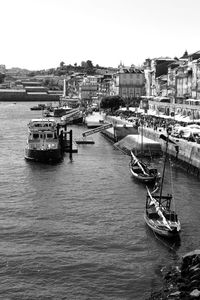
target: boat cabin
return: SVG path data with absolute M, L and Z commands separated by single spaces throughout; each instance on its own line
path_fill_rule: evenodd
M 31 120 L 28 125 L 29 129 L 29 133 L 28 140 L 30 141 L 34 141 L 36 142 L 40 140 L 51 140 L 56 139 L 58 138 L 57 125 L 55 121 L 54 120 L 44 119 L 34 119 L 36 120 Z
M 53 139 L 57 139 L 57 133 L 55 132 L 37 132 L 39 133 L 30 132 L 29 135 L 29 140 L 33 140 L 36 141 L 40 139 L 50 140 Z
M 29 129 L 33 131 L 35 130 L 36 131 L 40 131 L 44 130 L 46 131 L 51 130 L 49 131 L 55 130 L 57 125 L 55 121 L 54 120 L 44 119 L 40 120 L 42 119 L 33 119 L 35 120 L 31 120 L 28 125 Z

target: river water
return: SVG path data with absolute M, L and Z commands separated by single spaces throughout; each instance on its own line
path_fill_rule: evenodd
M 52 165 L 27 162 L 24 158 L 24 150 L 27 134 L 27 123 L 32 118 L 41 117 L 41 112 L 29 110 L 33 103 L 9 103 L 1 102 L 0 107 L 0 136 L 1 140 L 0 157 L 0 277 L 1 284 L 0 293 L 0 299 L 34 299 L 67 299 L 71 300 L 100 299 L 106 300 L 127 299 L 139 300 L 148 299 L 152 290 L 157 290 L 162 282 L 160 269 L 164 266 L 177 263 L 186 252 L 199 248 L 200 228 L 199 224 L 200 216 L 199 180 L 174 166 L 172 172 L 167 167 L 166 186 L 172 177 L 173 191 L 176 201 L 176 209 L 181 220 L 182 228 L 180 245 L 172 245 L 157 238 L 146 226 L 143 219 L 146 191 L 144 186 L 134 181 L 128 169 L 129 157 L 114 149 L 112 144 L 99 133 L 93 135 L 94 145 L 79 145 L 77 154 L 73 154 L 73 162 L 67 153 L 61 163 Z M 68 129 L 73 129 L 73 136 L 79 138 L 87 128 L 74 125 Z M 161 166 L 162 159 L 157 159 L 157 165 Z

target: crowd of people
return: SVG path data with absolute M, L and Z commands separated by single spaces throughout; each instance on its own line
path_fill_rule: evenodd
M 145 114 L 142 114 L 136 113 L 130 110 L 120 111 L 122 110 L 120 110 L 115 112 L 115 115 L 121 117 L 121 119 L 125 119 L 133 123 L 133 124 L 138 127 L 142 125 L 141 124 L 145 127 L 150 128 L 156 131 L 164 131 L 168 130 L 169 133 L 174 137 L 186 140 L 190 142 L 195 142 L 199 144 L 200 144 L 200 129 L 196 128 L 195 132 L 193 127 L 190 128 L 190 125 L 186 122 L 179 122 L 173 118 L 170 118 L 166 116 L 157 116 Z M 198 125 L 195 126 L 198 127 Z
M 199 144 L 200 144 L 200 125 L 198 130 L 198 125 L 197 125 L 193 127 L 190 125 L 184 122 L 177 122 L 176 120 L 168 118 L 156 118 L 152 116 L 145 116 L 141 118 L 141 119 L 145 127 L 149 127 L 156 131 L 161 129 L 166 130 L 168 130 L 169 134 L 174 137 L 186 140 L 190 142 L 195 142 Z

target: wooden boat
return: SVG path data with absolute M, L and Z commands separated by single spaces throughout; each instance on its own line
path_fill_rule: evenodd
M 63 151 L 61 143 L 62 143 L 59 134 L 55 120 L 51 120 L 46 118 L 44 119 L 34 119 L 29 122 L 28 127 L 28 134 L 27 143 L 25 149 L 25 158 L 28 160 L 44 162 L 55 162 L 60 161 L 63 157 Z
M 61 107 L 54 108 L 53 112 L 53 116 L 56 117 L 60 117 L 64 116 L 72 111 L 72 108 L 67 106 L 59 106 Z
M 144 156 L 143 145 L 143 121 L 141 118 L 140 122 L 141 128 L 141 159 L 138 159 L 132 151 L 131 152 L 131 160 L 129 164 L 129 168 L 131 173 L 133 177 L 140 181 L 144 183 L 154 183 L 160 178 L 160 174 L 157 169 L 149 164 L 145 163 L 146 162 L 142 161 L 142 157 Z
M 160 194 L 156 195 L 148 190 L 147 186 L 146 206 L 145 210 L 144 217 L 146 223 L 153 231 L 161 236 L 165 237 L 170 238 L 178 237 L 181 229 L 180 221 L 179 220 L 177 214 L 173 208 L 172 210 L 172 204 L 173 198 L 171 194 L 163 195 L 163 189 L 165 169 L 166 161 L 167 157 L 168 141 L 168 136 L 166 142 L 166 147 L 164 164 L 162 177 L 160 189 Z
M 31 110 L 44 110 L 45 108 L 45 104 L 39 104 L 36 106 L 34 106 L 29 109 Z
M 44 111 L 45 110 L 52 111 L 52 107 L 51 103 L 49 104 L 39 104 L 31 107 L 30 110 L 40 110 Z
M 140 160 L 136 157 L 132 151 L 131 152 L 131 160 L 129 164 L 129 168 L 131 173 L 133 177 L 140 181 L 144 183 L 152 183 L 159 179 L 160 178 L 160 174 L 157 169 L 158 168 L 153 167 L 150 165 L 148 165 L 144 162 Z

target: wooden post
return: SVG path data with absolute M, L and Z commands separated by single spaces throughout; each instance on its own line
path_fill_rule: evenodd
M 70 145 L 69 154 L 71 162 L 72 160 L 72 149 L 73 151 L 72 145 L 73 147 L 72 140 L 73 142 L 72 130 L 69 131 L 70 141 Z

